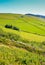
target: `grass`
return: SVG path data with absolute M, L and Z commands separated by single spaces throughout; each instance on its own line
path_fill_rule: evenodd
M 35 17 L 31 16 L 30 17 L 25 15 L 17 14 L 0 14 L 0 65 L 45 65 L 45 19 Z M 5 28 L 5 25 L 10 25 L 15 26 L 20 29 L 19 30 L 19 31 L 7 28 Z
M 6 65 L 4 64 L 8 65 L 12 64 L 10 65 L 31 65 L 29 64 L 34 65 L 42 65 L 40 64 L 44 65 L 45 63 L 45 57 L 41 55 L 30 52 L 26 51 L 27 50 L 20 48 L 22 49 L 15 47 L 11 47 L 3 45 L 1 45 L 0 48 L 0 65 Z M 18 52 L 17 53 L 17 51 L 18 51 Z
M 6 32 L 16 34 L 22 37 L 22 38 L 27 40 L 30 41 L 42 42 L 45 41 L 45 36 L 38 35 L 34 34 L 21 31 L 11 30 L 13 29 L 7 29 L 3 27 L 4 28 L 2 28 L 4 32 Z
M 4 28 L 5 24 L 12 24 L 13 26 L 17 26 L 20 30 L 27 31 L 27 32 L 36 33 L 36 34 L 45 35 L 45 26 L 42 26 L 45 25 L 44 21 L 42 21 L 35 17 L 35 18 L 34 17 L 30 17 L 30 18 L 28 16 L 25 16 L 22 18 L 21 16 L 23 15 L 16 15 L 14 16 L 14 15 L 8 14 L 8 16 L 5 14 L 2 15 L 2 18 L 0 18 L 0 25 L 3 26 Z M 14 17 L 14 19 L 8 19 L 8 16 L 11 16 L 13 18 Z M 7 19 L 6 16 L 7 16 Z M 15 18 L 17 18 L 15 19 Z M 37 23 L 38 22 L 38 24 Z M 2 23 L 4 23 L 2 24 Z M 4 17 L 3 16 L 4 16 Z M 42 22 L 43 22 L 43 23 Z M 40 24 L 39 24 L 40 23 Z M 41 25 L 42 24 L 42 25 Z

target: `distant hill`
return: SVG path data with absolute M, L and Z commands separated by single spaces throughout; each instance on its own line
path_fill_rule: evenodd
M 45 18 L 45 16 L 44 15 L 40 15 L 30 14 L 26 14 L 24 15 L 30 16 L 34 16 L 42 18 Z

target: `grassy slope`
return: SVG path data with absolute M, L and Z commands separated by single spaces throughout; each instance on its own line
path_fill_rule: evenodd
M 0 26 L 3 26 L 1 27 L 5 30 L 3 31 L 9 32 L 8 31 L 10 32 L 11 31 L 11 32 L 19 34 L 20 36 L 27 39 L 31 41 L 33 40 L 34 41 L 40 42 L 45 41 L 45 21 L 44 23 L 45 20 L 39 19 L 41 18 L 32 17 L 24 16 L 19 14 L 13 15 L 15 14 L 0 14 Z M 18 27 L 21 31 L 22 32 L 17 32 L 12 30 L 7 29 L 4 29 L 4 28 L 5 25 L 8 24 Z M 21 17 L 22 16 L 24 17 Z M 2 25 L 2 23 L 3 23 L 3 24 Z
M 8 32 L 15 34 L 16 34 L 22 37 L 22 38 L 27 40 L 30 41 L 42 42 L 45 41 L 45 36 L 42 36 L 30 33 L 18 31 L 9 29 L 3 28 L 3 31 L 7 32 L 10 33 Z M 2 28 L 2 27 L 1 26 L 1 28 Z
M 0 45 L 0 65 L 6 65 L 4 64 L 8 65 L 12 64 L 10 65 L 44 65 L 45 61 L 45 57 L 42 55 L 37 54 L 32 52 L 28 52 L 27 50 L 20 48 L 22 49 L 15 47 L 11 47 L 4 45 Z M 17 53 L 17 51 L 18 51 L 18 52 Z
M 20 17 L 23 15 L 15 15 L 8 14 L 8 16 L 6 16 L 6 13 L 5 15 L 2 15 L 2 19 L 0 14 L 0 25 L 5 26 L 5 24 L 13 24 L 11 25 L 16 26 L 20 28 L 21 30 L 33 33 L 42 34 L 40 35 L 45 35 L 45 25 L 44 27 L 45 23 L 45 22 L 42 21 L 35 17 L 36 18 L 32 17 L 26 17 L 28 16 Z M 8 18 L 9 16 L 10 15 L 10 18 Z M 3 24 L 2 25 L 2 23 L 3 23 Z
M 4 64 L 8 65 L 12 64 L 10 65 L 45 65 L 45 41 L 44 43 L 45 39 L 45 19 L 35 18 L 37 17 L 33 17 L 23 16 L 22 18 L 22 15 L 18 14 L 13 15 L 15 14 L 0 14 L 0 65 L 6 65 Z M 10 29 L 7 29 L 3 27 L 7 24 L 11 24 L 9 25 L 13 24 L 12 25 L 17 27 L 21 30 L 19 31 L 14 30 Z M 15 42 L 16 39 L 17 39 L 18 42 Z M 24 43 L 22 43 L 20 44 L 21 41 L 22 42 Z M 17 35 L 17 36 L 16 35 L 15 37 L 15 33 Z M 16 37 L 18 37 L 18 38 L 16 38 Z M 1 31 L 2 30 L 4 31 Z M 10 34 L 12 35 L 9 35 Z M 21 36 L 19 37 L 18 36 Z

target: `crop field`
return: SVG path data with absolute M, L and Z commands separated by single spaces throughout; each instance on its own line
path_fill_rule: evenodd
M 45 19 L 39 17 L 31 16 L 24 15 L 20 14 L 0 14 L 0 65 L 45 65 Z

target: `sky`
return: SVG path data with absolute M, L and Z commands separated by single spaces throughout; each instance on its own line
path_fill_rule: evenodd
M 25 14 L 29 13 L 36 14 L 45 15 L 45 0 L 0 0 L 0 13 L 14 13 L 18 14 L 16 13 L 21 14 Z

